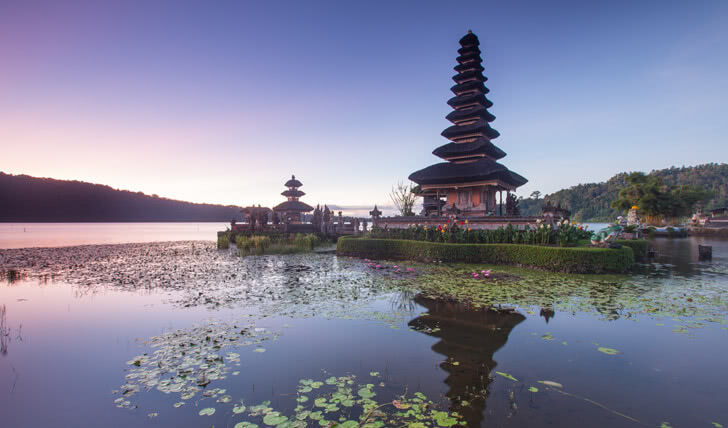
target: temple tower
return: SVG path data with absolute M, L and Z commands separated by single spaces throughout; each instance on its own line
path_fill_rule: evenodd
M 436 164 L 410 174 L 409 179 L 420 185 L 420 196 L 424 197 L 425 212 L 455 211 L 466 216 L 479 216 L 503 213 L 497 211 L 496 194 L 500 192 L 503 203 L 502 191 L 510 192 L 527 182 L 525 178 L 515 173 L 496 161 L 507 154 L 491 142 L 501 134 L 489 125 L 496 119 L 488 110 L 493 104 L 486 96 L 489 91 L 484 84 L 487 79 L 483 74 L 482 58 L 477 36 L 470 31 L 458 41 L 462 47 L 458 50 L 457 65 L 453 68 L 457 73 L 452 79 L 456 84 L 450 88 L 455 96 L 446 101 L 454 110 L 445 117 L 453 124 L 440 134 L 452 142 L 434 149 L 433 154 L 447 161 Z

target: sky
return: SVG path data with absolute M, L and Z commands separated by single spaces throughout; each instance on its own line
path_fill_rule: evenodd
M 0 172 L 86 181 L 193 202 L 272 206 L 282 201 L 283 183 L 293 174 L 303 182 L 304 202 L 349 206 L 388 205 L 391 186 L 415 171 L 441 160 L 430 153 L 448 141 L 439 135 L 446 127 L 459 39 L 470 29 L 479 36 L 495 122 L 491 125 L 502 134 L 493 142 L 509 154 L 499 162 L 530 180 L 516 194 L 527 197 L 536 189 L 546 194 L 581 183 L 603 181 L 620 171 L 639 171 L 728 161 L 728 50 L 728 2 L 724 1 L 421 1 L 191 1 L 183 0 L 69 1 L 0 0 Z

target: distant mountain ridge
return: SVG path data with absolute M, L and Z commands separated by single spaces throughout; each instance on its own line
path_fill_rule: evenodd
M 241 220 L 241 207 L 230 205 L 200 204 L 163 198 L 138 192 L 114 189 L 108 186 L 83 182 L 31 177 L 26 175 L 13 175 L 0 172 L 0 222 L 151 222 L 220 221 Z M 624 185 L 627 172 L 616 174 L 606 182 L 581 184 L 557 191 L 540 199 L 524 198 L 519 203 L 522 215 L 539 215 L 546 200 L 570 209 L 575 220 L 591 222 L 611 221 L 623 213 L 611 207 L 612 201 L 616 200 L 619 191 Z M 707 210 L 728 205 L 728 164 L 709 163 L 692 167 L 674 167 L 651 171 L 650 174 L 659 176 L 669 185 L 694 185 L 712 191 L 715 197 L 703 208 Z M 337 210 L 343 208 L 331 204 Z
M 234 219 L 241 220 L 241 207 L 230 205 L 201 204 L 163 198 L 138 192 L 114 189 L 109 186 L 84 182 L 31 177 L 26 175 L 13 175 L 0 172 L 0 222 L 190 222 L 221 221 L 228 222 Z
M 539 215 L 546 200 L 571 210 L 573 219 L 580 221 L 591 222 L 612 221 L 623 213 L 611 207 L 611 203 L 616 200 L 620 189 L 625 186 L 625 178 L 628 173 L 624 172 L 616 175 L 605 182 L 582 184 L 558 191 L 539 199 L 530 198 L 521 200 L 519 204 L 522 215 Z M 653 170 L 648 174 L 660 177 L 668 185 L 690 185 L 699 187 L 713 192 L 714 196 L 704 207 L 705 210 L 728 205 L 728 163 L 710 163 L 691 167 L 674 167 L 658 170 Z

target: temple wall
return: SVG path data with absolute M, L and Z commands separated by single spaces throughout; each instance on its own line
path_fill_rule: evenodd
M 449 190 L 447 196 L 447 203 L 448 205 L 452 205 L 457 203 L 457 191 L 453 190 Z

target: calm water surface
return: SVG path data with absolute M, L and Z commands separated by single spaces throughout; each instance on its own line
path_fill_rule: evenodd
M 262 426 L 323 426 L 316 419 L 306 418 L 294 425 L 296 412 L 320 410 L 333 421 L 340 413 L 357 420 L 356 406 L 323 407 L 316 397 L 331 401 L 338 388 L 324 382 L 332 376 L 354 381 L 353 397 L 359 399 L 362 385 L 370 384 L 383 413 L 396 413 L 391 400 L 423 393 L 439 410 L 458 413 L 469 426 L 583 427 L 588 426 L 628 427 L 643 426 L 703 427 L 728 426 L 728 322 L 728 241 L 688 239 L 655 239 L 658 258 L 629 276 L 591 277 L 538 273 L 536 280 L 567 282 L 574 295 L 539 292 L 540 305 L 516 293 L 496 303 L 509 310 L 477 310 L 455 303 L 430 300 L 401 285 L 392 270 L 372 269 L 365 261 L 325 255 L 299 255 L 238 258 L 234 253 L 219 252 L 207 243 L 116 245 L 0 251 L 0 316 L 0 411 L 3 427 L 56 426 L 139 426 L 232 427 L 246 420 Z M 250 414 L 250 407 L 269 401 L 265 406 L 291 419 L 287 422 L 265 424 L 263 414 Z M 713 245 L 713 262 L 697 261 L 697 243 Z M 413 284 L 428 267 L 404 264 L 414 269 Z M 322 381 L 322 385 L 306 393 L 305 380 Z M 529 270 L 508 269 L 509 273 L 527 278 Z M 438 426 L 438 422 L 425 418 L 422 426 Z
M 55 247 L 79 245 L 147 242 L 189 240 L 216 240 L 216 231 L 223 230 L 230 224 L 220 222 L 203 222 L 199 223 L 0 223 L 0 248 Z

